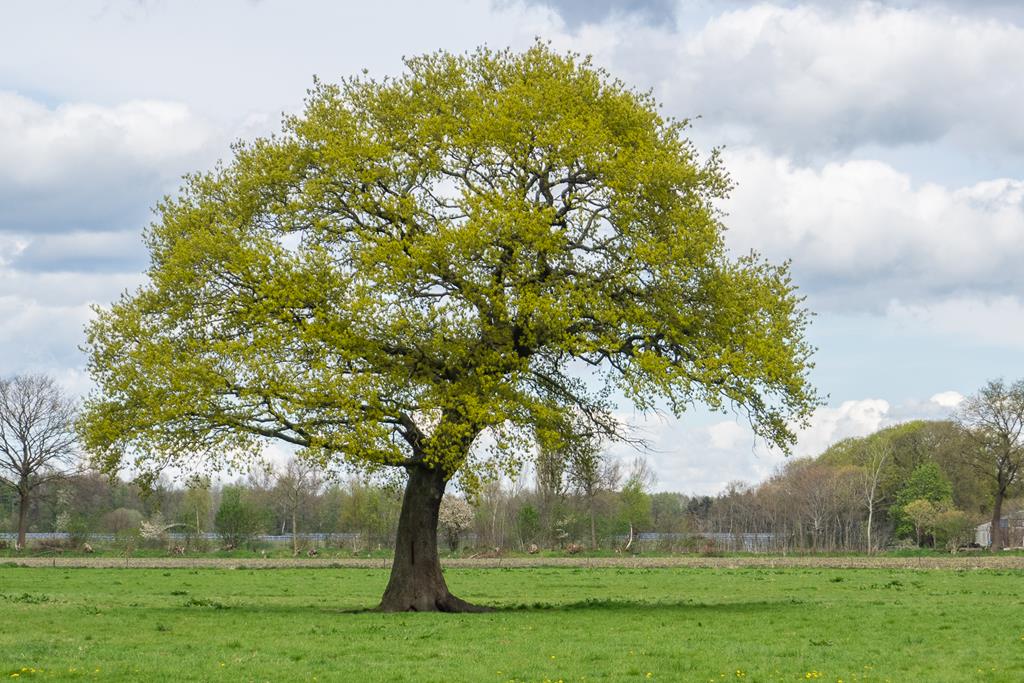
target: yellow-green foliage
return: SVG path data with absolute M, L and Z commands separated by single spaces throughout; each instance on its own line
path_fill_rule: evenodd
M 723 247 L 721 218 L 714 205 L 731 186 L 715 152 L 701 160 L 684 134 L 687 123 L 663 119 L 651 97 L 631 90 L 576 55 L 561 55 L 540 43 L 523 53 L 482 49 L 467 55 L 439 53 L 408 60 L 404 76 L 379 81 L 363 78 L 313 85 L 303 114 L 287 118 L 280 135 L 235 146 L 233 159 L 208 173 L 190 177 L 177 197 L 164 199 L 145 238 L 152 255 L 148 284 L 98 313 L 88 329 L 89 368 L 100 389 L 87 403 L 82 428 L 85 443 L 110 470 L 130 461 L 149 473 L 166 466 L 220 465 L 250 451 L 259 437 L 281 439 L 303 447 L 309 457 L 373 468 L 421 460 L 461 474 L 470 485 L 486 465 L 516 469 L 526 437 L 557 446 L 575 431 L 617 432 L 611 398 L 620 394 L 644 410 L 664 402 L 678 414 L 693 402 L 745 408 L 757 433 L 784 447 L 793 441 L 790 425 L 806 417 L 818 400 L 807 380 L 810 350 L 803 337 L 807 318 L 785 267 L 767 264 L 754 255 L 731 259 Z M 470 446 L 485 429 L 495 437 L 488 453 L 474 453 Z M 579 368 L 592 368 L 594 377 L 582 382 Z

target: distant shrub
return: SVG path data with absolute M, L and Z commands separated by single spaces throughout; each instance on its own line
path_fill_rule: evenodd
M 235 486 L 227 486 L 222 490 L 221 503 L 215 517 L 215 527 L 225 546 L 231 546 L 236 548 L 251 544 L 259 529 L 259 512 L 243 495 L 242 488 Z
M 72 516 L 67 522 L 64 529 L 68 534 L 68 538 L 69 544 L 75 547 L 81 547 L 85 545 L 89 542 L 91 534 L 90 526 L 87 520 L 80 516 Z
M 539 536 L 541 529 L 540 515 L 536 508 L 526 503 L 519 511 L 517 515 L 517 524 L 520 536 L 525 545 L 535 542 Z
M 104 530 L 115 535 L 124 531 L 132 529 L 138 529 L 144 519 L 144 515 L 140 511 L 122 507 L 114 510 L 104 515 L 101 520 L 101 525 Z
M 938 514 L 933 526 L 936 545 L 944 547 L 949 550 L 953 550 L 974 540 L 974 524 L 964 512 L 957 510 L 949 510 Z

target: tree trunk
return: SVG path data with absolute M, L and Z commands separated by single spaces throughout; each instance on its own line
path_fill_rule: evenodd
M 872 538 L 873 514 L 873 501 L 869 500 L 867 526 L 867 552 L 869 555 L 873 553 Z
M 597 545 L 596 526 L 595 513 L 592 500 L 591 499 L 589 514 L 590 512 L 590 521 L 591 543 L 591 550 L 596 550 L 598 546 Z
M 26 547 L 26 541 L 29 501 L 29 496 L 27 491 L 19 491 L 19 506 L 17 536 L 17 548 L 24 550 Z
M 293 508 L 291 517 L 292 533 L 292 544 L 293 556 L 297 556 L 298 554 L 297 524 L 296 526 L 297 518 L 297 508 Z
M 440 567 L 437 545 L 437 535 L 439 508 L 447 480 L 442 470 L 420 466 L 408 468 L 409 474 L 398 525 L 395 552 L 390 578 L 378 610 L 386 612 L 419 611 L 472 612 L 491 611 L 487 608 L 473 605 L 454 596 L 449 592 Z
M 997 490 L 994 501 L 992 523 L 991 521 L 990 546 L 991 550 L 1001 550 L 1004 546 L 1004 541 L 1002 535 L 1002 530 L 1000 525 L 1001 517 L 1001 511 L 1004 495 L 1003 491 Z

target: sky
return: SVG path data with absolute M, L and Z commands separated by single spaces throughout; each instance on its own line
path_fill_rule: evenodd
M 0 375 L 47 371 L 77 396 L 91 390 L 80 348 L 92 305 L 106 305 L 141 282 L 148 259 L 140 237 L 160 196 L 176 191 L 183 173 L 202 170 L 230 154 L 229 143 L 276 131 L 283 113 L 298 111 L 315 75 L 329 82 L 367 69 L 376 78 L 402 71 L 402 57 L 443 49 L 460 53 L 481 45 L 524 49 L 540 37 L 557 49 L 592 55 L 595 62 L 639 90 L 651 90 L 667 115 L 692 120 L 691 137 L 704 152 L 719 147 L 736 187 L 723 205 L 729 247 L 735 255 L 755 250 L 776 262 L 790 259 L 795 281 L 815 315 L 808 337 L 818 349 L 811 378 L 827 400 L 800 435 L 793 456 L 816 455 L 833 442 L 906 420 L 942 418 L 990 378 L 1024 378 L 1024 21 L 1024 4 L 1010 0 L 739 2 L 521 0 L 345 3 L 308 0 L 87 0 L 3 4 L 0 17 Z M 648 440 L 657 489 L 713 494 L 735 479 L 754 483 L 772 474 L 785 456 L 754 441 L 742 415 L 695 409 L 681 418 L 635 414 L 624 405 L 621 412 Z M 613 457 L 629 460 L 635 453 L 613 446 Z

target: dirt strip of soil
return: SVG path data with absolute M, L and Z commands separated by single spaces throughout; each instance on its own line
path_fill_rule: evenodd
M 470 558 L 441 560 L 444 566 L 454 568 L 528 568 L 551 567 L 586 568 L 709 568 L 722 569 L 749 568 L 919 569 L 928 570 L 1024 569 L 1024 556 L 986 556 L 952 555 L 948 557 L 782 557 L 778 556 L 716 557 L 683 556 L 669 557 L 590 558 L 582 557 L 538 557 Z M 132 568 L 209 568 L 266 569 L 289 568 L 389 568 L 389 559 L 327 558 L 302 558 L 288 559 L 177 557 L 158 558 L 74 557 L 54 557 L 18 557 L 0 558 L 0 566 L 13 565 L 29 567 Z

